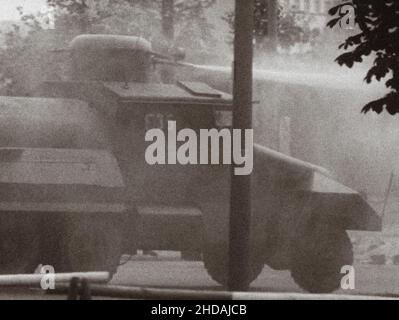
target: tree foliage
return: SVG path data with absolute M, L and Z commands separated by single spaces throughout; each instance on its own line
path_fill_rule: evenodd
M 78 28 L 80 33 L 115 33 L 142 36 L 150 40 L 156 39 L 160 42 L 162 33 L 162 0 L 47 0 L 49 6 L 52 7 L 58 18 L 68 30 Z M 175 42 L 179 45 L 203 49 L 210 45 L 212 39 L 210 31 L 212 27 L 207 21 L 205 15 L 205 10 L 214 4 L 216 0 L 174 0 L 174 6 Z
M 385 110 L 392 115 L 399 113 L 399 1 L 395 0 L 352 0 L 348 1 L 344 1 L 330 10 L 328 14 L 335 16 L 341 12 L 344 7 L 351 7 L 354 13 L 354 22 L 359 27 L 360 32 L 347 38 L 344 43 L 339 48 L 347 51 L 340 55 L 336 61 L 340 64 L 352 68 L 354 64 L 363 62 L 366 57 L 370 56 L 374 58 L 373 64 L 369 70 L 365 78 L 366 83 L 370 83 L 374 80 L 380 81 L 387 78 L 385 83 L 390 92 L 383 97 L 367 104 L 363 109 L 364 114 L 370 111 L 381 113 Z M 332 19 L 327 25 L 333 28 L 344 19 L 348 19 L 348 14 L 342 14 Z
M 310 42 L 313 32 L 310 27 L 309 18 L 291 11 L 290 8 L 285 8 L 277 3 L 277 44 L 284 49 L 288 49 L 296 44 Z M 254 17 L 254 38 L 257 50 L 263 50 L 268 49 L 269 44 L 270 32 L 269 28 L 270 22 L 269 11 L 270 1 L 276 1 L 274 0 L 255 0 Z M 226 14 L 222 19 L 228 23 L 232 33 L 234 34 L 235 12 L 233 11 Z
M 156 50 L 158 43 L 162 49 L 165 45 L 182 46 L 195 51 L 206 50 L 212 46 L 211 30 L 212 26 L 208 24 L 205 15 L 205 10 L 215 2 L 215 0 L 174 0 L 175 43 L 170 44 L 163 38 L 162 29 L 162 0 L 47 0 L 48 12 L 42 12 L 35 14 L 25 14 L 23 8 L 19 8 L 21 20 L 10 30 L 1 35 L 4 39 L 4 45 L 0 49 L 0 95 L 26 95 L 30 93 L 35 85 L 49 77 L 54 77 L 54 68 L 59 69 L 61 64 L 53 61 L 54 54 L 49 53 L 54 49 L 62 48 L 76 35 L 82 33 L 103 33 L 141 36 L 152 42 Z M 52 32 L 45 32 L 55 20 L 57 29 Z

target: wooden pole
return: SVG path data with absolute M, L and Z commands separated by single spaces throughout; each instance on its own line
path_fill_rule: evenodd
M 243 130 L 252 129 L 252 102 L 253 56 L 254 0 L 236 0 L 235 35 L 234 53 L 233 124 L 233 128 Z M 250 226 L 251 202 L 251 176 L 236 176 L 234 170 L 234 166 L 232 166 L 231 197 L 231 201 L 229 247 L 229 269 L 228 286 L 230 291 L 243 291 L 247 290 L 249 267 L 249 248 Z M 242 139 L 242 149 L 244 149 L 244 139 Z
M 220 292 L 216 291 L 164 289 L 118 286 L 91 285 L 90 290 L 93 297 L 124 299 L 151 300 L 220 300 L 228 301 L 231 300 L 245 301 L 254 300 L 279 300 L 343 300 L 398 300 L 398 295 L 383 295 L 377 296 L 355 295 L 327 294 L 329 295 L 294 293 L 281 293 L 253 292 L 249 293 L 241 292 Z M 47 291 L 48 293 L 57 295 L 70 293 L 70 285 L 62 285 L 53 290 Z
M 0 287 L 25 287 L 40 288 L 42 280 L 53 276 L 55 284 L 64 283 L 68 283 L 74 278 L 86 279 L 89 283 L 107 283 L 110 279 L 110 274 L 107 272 L 88 272 L 84 273 L 56 273 L 52 275 L 50 274 L 32 274 L 10 275 L 0 275 Z

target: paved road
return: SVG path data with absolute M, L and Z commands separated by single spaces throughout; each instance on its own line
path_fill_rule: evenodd
M 137 286 L 145 286 L 166 288 L 199 289 L 210 289 L 221 290 L 221 287 L 209 277 L 201 262 L 164 261 L 158 262 L 149 260 L 147 261 L 132 261 L 120 268 L 112 281 L 113 284 Z M 362 265 L 355 265 L 355 279 L 356 289 L 352 291 L 339 291 L 340 294 L 395 294 L 399 295 L 399 266 L 384 266 Z M 291 278 L 289 272 L 274 271 L 266 266 L 258 279 L 252 283 L 251 287 L 254 291 L 271 292 L 303 292 L 295 283 Z
M 114 277 L 111 283 L 115 285 L 134 286 L 142 286 L 158 288 L 177 288 L 182 289 L 221 290 L 223 289 L 208 276 L 201 262 L 187 262 L 179 260 L 173 257 L 169 257 L 158 260 L 151 258 L 146 257 L 142 258 L 135 258 L 119 268 L 118 272 Z M 352 291 L 340 291 L 339 294 L 362 294 L 366 295 L 375 294 L 394 294 L 399 295 L 399 267 L 389 266 L 356 265 L 356 290 Z M 289 272 L 277 272 L 265 267 L 258 279 L 252 285 L 253 291 L 270 292 L 302 292 L 291 278 Z M 17 290 L 7 291 L 0 292 L 0 299 L 49 299 L 48 295 Z M 64 299 L 64 296 L 51 296 L 51 298 Z

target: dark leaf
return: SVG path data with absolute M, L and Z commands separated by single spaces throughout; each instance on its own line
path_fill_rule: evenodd
M 345 65 L 350 68 L 352 68 L 354 64 L 355 58 L 352 52 L 347 52 L 338 57 L 336 60 L 340 66 Z
M 341 20 L 340 16 L 339 18 L 335 18 L 330 20 L 327 24 L 327 27 L 331 28 L 331 29 L 335 27 L 339 22 Z
M 335 16 L 339 11 L 342 6 L 341 4 L 339 5 L 338 5 L 330 9 L 329 8 L 328 14 L 332 16 Z

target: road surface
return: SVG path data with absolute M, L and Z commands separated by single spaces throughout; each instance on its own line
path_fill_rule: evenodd
M 209 277 L 204 268 L 202 262 L 185 262 L 171 259 L 157 262 L 154 258 L 145 260 L 135 259 L 134 260 L 119 268 L 118 273 L 113 277 L 112 284 L 118 285 L 141 286 L 147 286 L 159 288 L 166 288 L 218 290 L 223 290 L 220 286 Z M 383 266 L 359 264 L 355 266 L 355 290 L 346 291 L 342 290 L 337 293 L 341 294 L 392 294 L 399 295 L 399 266 Z M 265 267 L 260 275 L 251 285 L 251 290 L 265 292 L 303 292 L 290 277 L 290 273 L 286 271 L 275 271 L 267 267 Z
M 150 257 L 135 257 L 130 261 L 120 267 L 111 284 L 116 285 L 161 288 L 194 289 L 207 290 L 221 290 L 223 289 L 208 276 L 201 262 L 192 262 L 182 261 L 176 256 L 170 255 L 159 259 Z M 386 266 L 366 265 L 360 264 L 355 266 L 355 279 L 356 289 L 348 291 L 339 290 L 338 294 L 344 294 L 351 295 L 355 294 L 372 295 L 394 294 L 399 295 L 399 266 Z M 294 282 L 291 278 L 289 272 L 278 272 L 266 267 L 256 281 L 252 283 L 251 290 L 261 292 L 303 292 Z M 0 299 L 65 299 L 65 296 L 46 295 L 39 292 L 28 292 L 25 290 L 0 290 Z

